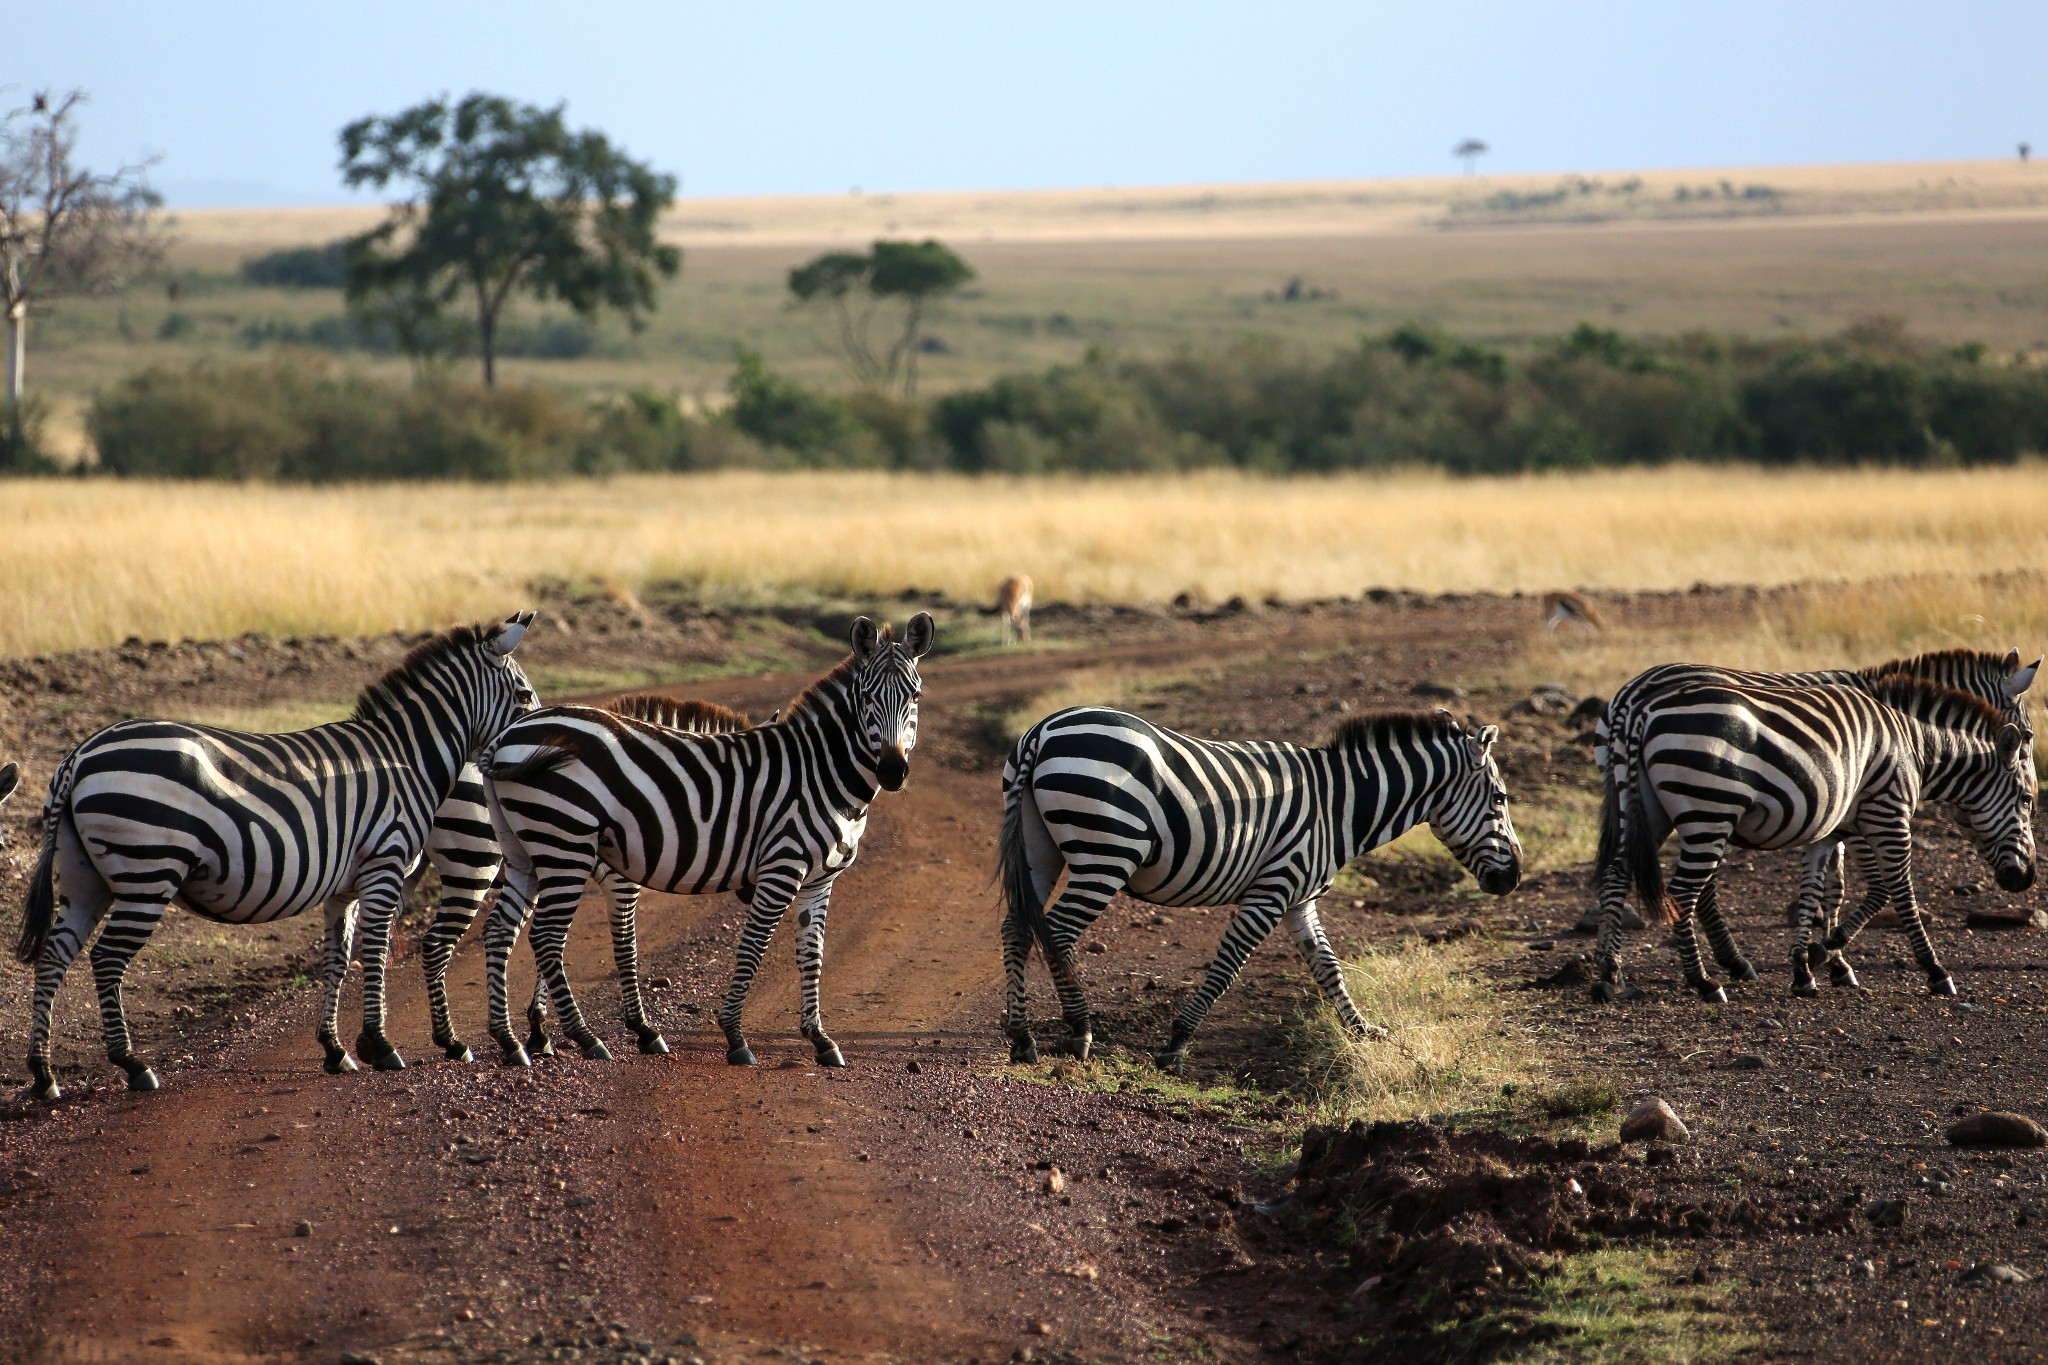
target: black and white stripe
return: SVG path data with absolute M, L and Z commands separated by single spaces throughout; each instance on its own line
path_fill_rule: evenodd
M 1895 675 L 1913 676 L 1960 691 L 1993 705 L 2031 741 L 2032 729 L 2023 700 L 2043 661 L 2023 666 L 2017 649 L 2004 654 L 1958 649 L 1927 653 L 1860 669 L 1820 670 L 1801 673 L 1743 671 L 1688 663 L 1660 665 L 1635 676 L 1611 697 L 1596 727 L 1595 761 L 1603 776 L 1600 846 L 1595 877 L 1598 897 L 1595 999 L 1615 1000 L 1623 985 L 1618 959 L 1630 880 L 1627 865 L 1618 852 L 1626 835 L 1626 807 L 1620 796 L 1635 782 L 1640 725 L 1650 703 L 1672 689 L 1700 685 L 1781 687 L 1842 686 L 1869 693 L 1881 679 Z M 1840 898 L 1840 850 L 1832 846 L 1809 855 L 1792 912 L 1795 924 L 1816 910 L 1831 924 Z M 1736 980 L 1756 980 L 1757 973 L 1739 949 L 1718 908 L 1716 884 L 1711 880 L 1701 891 L 1695 910 L 1717 962 Z M 1854 918 L 1851 935 L 1886 905 L 1880 881 L 1870 880 L 1871 894 Z M 1836 985 L 1853 985 L 1856 977 L 1839 956 L 1829 962 Z M 1795 991 L 1812 993 L 1811 978 L 1795 972 Z M 1856 850 L 1858 868 L 1873 865 Z
M 1077 1056 L 1087 1057 L 1093 1031 L 1073 954 L 1077 939 L 1119 891 L 1156 905 L 1238 905 L 1204 981 L 1182 1008 L 1158 1064 L 1178 1071 L 1193 1033 L 1251 953 L 1284 917 L 1321 990 L 1350 1032 L 1376 1032 L 1358 1016 L 1315 908 L 1342 866 L 1424 821 L 1493 895 L 1511 891 L 1520 877 L 1521 849 L 1509 817 L 1506 791 L 1491 751 L 1498 729 L 1463 730 L 1447 712 L 1387 712 L 1352 719 L 1324 749 L 1271 742 L 1214 742 L 1181 735 L 1119 710 L 1090 707 L 1060 711 L 1040 721 L 1020 739 L 1005 767 L 1000 876 L 1008 909 L 1002 928 L 1012 1061 L 1037 1059 L 1028 1027 L 1024 975 L 1033 940 L 1043 947 Z M 1045 908 L 1063 869 L 1068 883 L 1050 909 Z
M 2036 788 L 2027 734 L 1977 697 L 1902 673 L 1877 680 L 1867 689 L 1839 686 L 1740 687 L 1707 683 L 1668 688 L 1645 702 L 1638 716 L 1632 782 L 1620 794 L 1627 811 L 1621 847 L 1607 855 L 1623 859 L 1645 905 L 1662 910 L 1671 924 L 1687 982 L 1706 999 L 1726 998 L 1702 968 L 1691 918 L 1728 848 L 1798 848 L 1856 837 L 1866 842 L 1878 879 L 1903 918 L 1910 942 L 1935 994 L 1954 994 L 1954 986 L 1933 951 L 1911 887 L 1911 815 L 1925 801 L 1955 806 L 2005 890 L 2025 890 L 2034 880 L 2033 806 Z M 1681 845 L 1667 900 L 1657 848 L 1675 830 Z
M 863 617 L 852 628 L 853 655 L 815 683 L 769 724 L 736 734 L 692 735 L 592 708 L 550 707 L 510 727 L 483 768 L 495 826 L 506 858 L 504 890 L 485 930 L 491 1031 L 509 1064 L 525 1064 L 528 1054 L 511 1032 L 504 967 L 524 920 L 533 913 L 533 950 L 568 1035 L 589 1055 L 603 1055 L 603 1046 L 582 1018 L 562 966 L 563 947 L 586 883 L 602 867 L 634 885 L 687 894 L 734 890 L 751 903 L 729 992 L 719 1017 L 734 1065 L 755 1062 L 742 1030 L 743 1005 L 769 939 L 793 902 L 797 910 L 802 1029 L 824 1066 L 844 1063 L 823 1026 L 818 992 L 832 885 L 856 857 L 876 792 L 901 789 L 916 739 L 920 685 L 917 663 L 934 641 L 932 618 L 921 612 L 908 623 L 902 642 Z
M 232 923 L 266 923 L 322 906 L 327 920 L 320 1038 L 331 1073 L 356 1066 L 338 1038 L 339 987 L 352 957 L 364 962 L 364 1024 L 356 1049 L 381 1069 L 404 1065 L 384 1035 L 383 975 L 392 921 L 437 811 L 463 767 L 535 698 L 511 654 L 534 617 L 524 611 L 498 625 L 458 627 L 429 640 L 362 694 L 350 720 L 289 734 L 251 734 L 165 721 L 128 721 L 105 728 L 72 751 L 54 775 L 43 815 L 43 848 L 26 898 L 16 956 L 36 968 L 29 1060 L 39 1097 L 58 1095 L 49 1064 L 51 1003 L 68 966 L 103 919 L 91 956 L 109 1059 L 127 1071 L 131 1089 L 154 1089 L 157 1077 L 133 1052 L 120 1000 L 124 971 L 174 899 L 205 917 Z

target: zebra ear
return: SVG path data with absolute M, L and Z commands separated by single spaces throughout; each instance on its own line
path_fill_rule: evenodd
M 2028 691 L 2035 679 L 2043 661 L 2039 658 L 2023 668 L 2019 667 L 2017 650 L 2009 658 L 2008 675 L 2002 687 L 2008 699 L 2016 698 Z
M 922 658 L 931 648 L 935 641 L 935 624 L 930 613 L 920 611 L 906 625 L 903 643 L 904 652 L 912 659 Z
M 509 656 L 517 646 L 537 615 L 533 610 L 524 610 L 506 619 L 487 641 L 488 648 L 499 657 Z
M 1999 731 L 1997 741 L 1997 753 L 2001 762 L 2010 762 L 2018 751 L 2024 741 L 2022 733 L 2017 725 L 2005 724 Z
M 18 784 L 20 773 L 18 763 L 10 762 L 0 769 L 0 802 L 4 802 L 13 792 Z
M 1483 759 L 1487 756 L 1499 736 L 1499 727 L 1494 725 L 1482 725 L 1477 731 L 1474 737 L 1479 757 Z
M 2009 676 L 2019 669 L 2021 661 L 2020 653 L 2016 646 L 2009 650 L 2002 663 L 2002 671 Z
M 850 644 L 857 657 L 865 658 L 873 653 L 879 641 L 879 632 L 873 621 L 863 615 L 856 618 L 852 624 L 849 635 Z

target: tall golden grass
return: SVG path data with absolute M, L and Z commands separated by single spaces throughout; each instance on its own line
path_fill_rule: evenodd
M 424 627 L 521 606 L 542 576 L 645 588 L 675 581 L 708 600 L 737 603 L 811 595 L 877 597 L 912 585 L 980 601 L 1006 573 L 1029 571 L 1043 600 L 1163 601 L 1184 590 L 1206 599 L 1349 595 L 1378 584 L 1426 591 L 1681 587 L 1694 583 L 1893 580 L 1856 593 L 1814 592 L 1808 608 L 1769 627 L 1793 639 L 1857 648 L 1953 638 L 2048 638 L 2048 606 L 2029 583 L 1978 582 L 1979 576 L 2048 563 L 2048 467 L 1966 472 L 1764 472 L 1730 467 L 1461 481 L 1422 475 L 1277 481 L 1217 473 L 1182 478 L 978 480 L 955 476 L 730 473 L 504 486 L 394 485 L 324 489 L 83 481 L 0 482 L 0 653 L 35 653 L 145 638 L 216 637 L 248 631 L 355 633 Z M 1561 666 L 1580 644 L 1555 645 Z

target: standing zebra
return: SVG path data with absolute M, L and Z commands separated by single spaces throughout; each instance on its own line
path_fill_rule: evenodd
M 465 767 L 455 790 L 437 813 L 426 851 L 441 878 L 442 896 L 421 944 L 435 1041 L 452 1060 L 471 1061 L 470 1049 L 453 1031 L 446 994 L 446 971 L 456 945 L 473 922 L 503 863 L 481 777 L 474 767 Z M 640 888 L 600 865 L 592 875 L 610 901 L 610 926 L 625 1023 L 636 1033 L 642 1053 L 665 1054 L 669 1047 L 647 1016 L 639 983 L 636 920 Z M 695 700 L 682 701 L 651 694 L 631 694 L 604 703 L 604 710 L 674 730 L 698 734 L 729 733 L 752 728 L 746 716 L 714 703 Z M 547 985 L 537 973 L 527 1012 L 529 1024 L 528 1052 L 534 1056 L 552 1056 L 554 1048 L 545 1030 Z
M 1604 860 L 1624 859 L 1641 898 L 1670 922 L 1688 984 L 1707 999 L 1720 993 L 1702 969 L 1690 917 L 1730 846 L 1765 849 L 1801 847 L 1856 836 L 1865 841 L 1885 891 L 1899 911 L 1932 994 L 1954 995 L 1955 986 L 1933 952 L 1911 884 L 1912 816 L 1923 801 L 1955 805 L 2005 890 L 2024 891 L 2034 880 L 2032 757 L 2026 734 L 1980 699 L 1922 678 L 1895 673 L 1869 687 L 1700 684 L 1670 688 L 1646 702 L 1638 719 L 1634 781 L 1621 795 L 1629 812 L 1620 849 L 1603 849 Z M 1667 899 L 1657 848 L 1675 829 L 1681 846 Z
M 1841 686 L 1869 693 L 1881 679 L 1902 673 L 1959 690 L 1993 705 L 2030 740 L 2032 731 L 2023 700 L 2043 662 L 2039 659 L 2023 667 L 2016 648 L 2004 654 L 1966 650 L 1935 651 L 1862 669 L 1823 670 L 1803 673 L 1760 673 L 1691 664 L 1660 665 L 1637 675 L 1611 697 L 1596 729 L 1595 760 L 1604 780 L 1596 879 L 1598 898 L 1597 980 L 1591 990 L 1595 1000 L 1614 1001 L 1622 988 L 1619 953 L 1630 880 L 1629 868 L 1618 852 L 1626 837 L 1627 808 L 1622 796 L 1636 781 L 1638 729 L 1649 705 L 1664 692 L 1692 685 L 1761 686 Z M 1756 980 L 1757 972 L 1741 953 L 1718 910 L 1716 885 L 1711 881 L 1703 888 L 1696 908 L 1717 962 L 1736 980 Z M 1835 903 L 1824 887 L 1832 851 L 1807 862 L 1795 907 Z M 1838 958 L 1831 964 L 1836 985 L 1854 985 L 1854 974 Z M 1874 905 L 1866 904 L 1856 927 L 1884 906 L 1881 894 Z M 1708 999 L 1725 997 L 1716 986 Z
M 529 1055 L 510 1030 L 505 974 L 507 957 L 530 910 L 537 967 L 548 983 L 565 1032 L 589 1055 L 603 1055 L 603 1046 L 584 1022 L 561 964 L 564 945 L 587 880 L 602 868 L 635 885 L 688 894 L 735 889 L 750 906 L 727 999 L 718 1016 L 735 1066 L 756 1062 L 742 1029 L 744 1003 L 768 942 L 792 901 L 797 907 L 802 1029 L 822 1066 L 843 1066 L 842 1054 L 822 1025 L 819 993 L 827 914 L 833 883 L 855 860 L 876 793 L 902 788 L 916 741 L 921 684 L 917 664 L 934 642 L 931 615 L 920 611 L 907 625 L 902 642 L 864 617 L 853 623 L 851 656 L 804 691 L 771 723 L 733 734 L 691 734 L 592 708 L 556 707 L 538 712 L 508 729 L 483 767 L 493 818 L 506 861 L 506 886 L 485 930 L 490 1026 L 508 1065 L 526 1065 Z
M 29 1061 L 38 1098 L 58 1097 L 49 1062 L 51 1005 L 62 978 L 98 922 L 107 921 L 91 953 L 109 1059 L 127 1072 L 130 1089 L 155 1090 L 158 1078 L 134 1053 L 120 999 L 124 972 L 175 897 L 201 916 L 232 923 L 266 923 L 322 906 L 326 917 L 323 1008 L 318 1033 L 329 1073 L 356 1069 L 338 1036 L 339 993 L 348 964 L 358 953 L 364 965 L 364 1023 L 356 1049 L 380 1069 L 401 1069 L 404 1061 L 384 1036 L 383 974 L 391 924 L 432 822 L 462 768 L 536 698 L 512 654 L 534 617 L 523 611 L 500 624 L 457 627 L 427 640 L 361 694 L 351 719 L 290 734 L 251 734 L 165 721 L 127 721 L 103 729 L 71 752 L 53 777 L 44 812 L 42 847 L 25 902 L 17 958 L 36 967 Z
M 1074 956 L 1075 942 L 1118 891 L 1161 905 L 1238 905 L 1202 985 L 1187 1002 L 1157 1063 L 1179 1073 L 1192 1035 L 1251 953 L 1283 917 L 1321 990 L 1348 1031 L 1364 1037 L 1383 1032 L 1359 1018 L 1315 908 L 1342 866 L 1424 821 L 1495 896 L 1512 891 L 1519 879 L 1522 852 L 1509 816 L 1507 794 L 1491 750 L 1499 731 L 1490 725 L 1468 733 L 1447 712 L 1387 711 L 1346 721 L 1329 747 L 1312 748 L 1277 742 L 1213 742 L 1182 735 L 1110 708 L 1083 707 L 1054 712 L 1021 737 L 1004 769 L 1005 807 L 998 869 L 1008 909 L 1002 927 L 1012 1062 L 1036 1061 L 1036 1047 L 1028 1028 L 1024 974 L 1034 939 L 1041 945 L 1059 994 L 1075 1056 L 1087 1058 L 1093 1031 Z M 1045 906 L 1064 867 L 1068 884 L 1049 910 Z

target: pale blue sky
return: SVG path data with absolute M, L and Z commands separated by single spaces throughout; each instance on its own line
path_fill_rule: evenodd
M 1241 3 L 844 3 L 731 0 L 721 4 L 410 0 L 173 2 L 66 0 L 10 7 L 0 68 L 12 104 L 29 89 L 82 86 L 92 94 L 84 148 L 95 162 L 160 153 L 155 179 L 176 206 L 340 202 L 335 132 L 354 116 L 395 111 L 427 95 L 483 88 L 541 104 L 567 99 L 572 123 L 603 128 L 631 152 L 683 177 L 685 195 L 1285 180 L 1451 172 L 1450 146 L 1470 134 L 1493 144 L 1484 166 L 1502 172 L 2004 157 L 2024 138 L 2048 151 L 2048 3 L 2036 1 L 1710 3 Z

